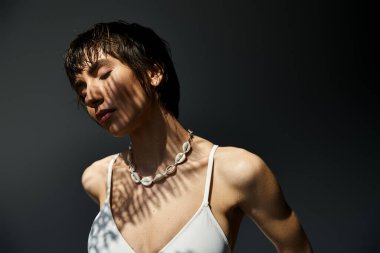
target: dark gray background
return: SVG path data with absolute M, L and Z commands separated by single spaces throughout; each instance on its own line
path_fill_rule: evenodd
M 70 89 L 63 68 L 63 53 L 73 37 L 96 22 L 122 19 L 138 22 L 152 28 L 171 44 L 174 60 L 181 83 L 180 121 L 200 135 L 222 145 L 240 146 L 260 155 L 272 169 L 279 181 L 289 203 L 297 213 L 313 245 L 315 252 L 375 252 L 379 247 L 377 236 L 380 210 L 378 181 L 379 177 L 379 79 L 375 72 L 375 46 L 374 35 L 379 31 L 375 23 L 375 8 L 348 1 L 279 1 L 270 0 L 248 1 L 49 1 L 2 1 L 0 3 L 0 106 L 1 110 L 0 229 L 0 252 L 85 252 L 88 233 L 98 208 L 84 193 L 80 184 L 81 173 L 92 161 L 125 148 L 127 140 L 110 137 L 88 118 L 83 110 L 77 108 L 74 94 Z M 253 224 L 246 219 L 242 225 L 235 252 L 275 252 L 274 248 Z

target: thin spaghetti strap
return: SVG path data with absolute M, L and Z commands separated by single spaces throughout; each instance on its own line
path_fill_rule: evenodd
M 209 195 L 211 182 L 213 166 L 214 156 L 216 150 L 218 146 L 219 145 L 214 145 L 211 151 L 209 156 L 208 163 L 207 173 L 205 185 L 204 196 L 203 200 L 202 205 L 207 206 L 208 206 L 209 202 Z
M 115 154 L 110 161 L 108 165 L 108 169 L 107 182 L 107 190 L 106 203 L 109 203 L 111 190 L 112 176 L 112 171 L 113 165 L 115 161 L 119 155 L 120 154 Z

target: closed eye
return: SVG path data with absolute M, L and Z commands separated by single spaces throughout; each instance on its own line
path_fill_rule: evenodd
M 100 75 L 99 79 L 103 80 L 107 79 L 110 75 L 112 71 L 113 70 L 110 70 L 105 73 Z

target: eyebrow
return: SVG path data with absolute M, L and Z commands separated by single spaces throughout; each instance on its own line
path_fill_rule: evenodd
M 94 76 L 101 67 L 109 64 L 109 60 L 105 59 L 101 59 L 99 60 L 98 60 L 93 64 L 89 67 L 88 72 L 91 76 Z
M 106 59 L 100 59 L 95 62 L 90 66 L 89 67 L 88 71 L 89 75 L 94 76 L 95 76 L 98 70 L 102 67 L 110 64 L 110 61 Z M 73 86 L 76 91 L 83 85 L 85 85 L 85 82 L 81 80 L 76 80 L 73 82 Z

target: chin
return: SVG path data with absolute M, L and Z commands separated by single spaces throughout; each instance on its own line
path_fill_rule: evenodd
M 121 138 L 126 136 L 129 135 L 129 131 L 124 128 L 121 128 L 117 127 L 110 125 L 112 126 L 109 126 L 106 130 L 114 137 L 116 137 Z

